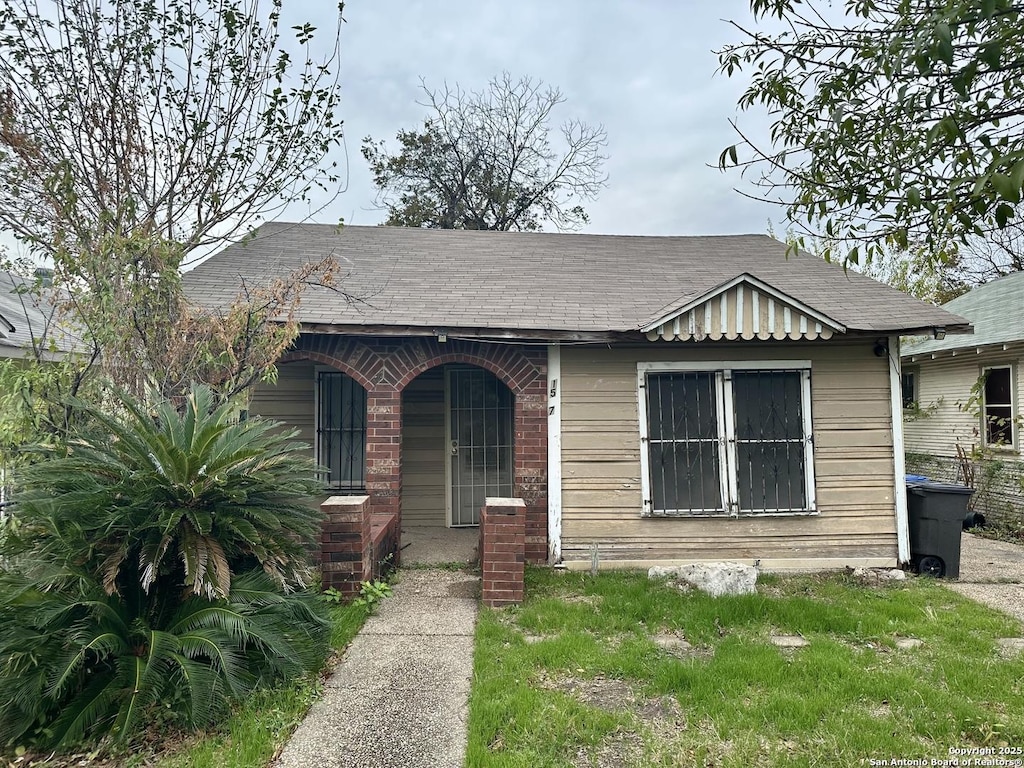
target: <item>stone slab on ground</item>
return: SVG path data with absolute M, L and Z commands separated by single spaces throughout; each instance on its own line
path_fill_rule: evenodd
M 811 643 L 803 637 L 798 635 L 773 635 L 770 639 L 775 646 L 781 648 L 799 648 L 808 646 Z
M 710 563 L 667 567 L 657 566 L 650 568 L 648 574 L 649 578 L 667 578 L 671 580 L 684 583 L 701 590 L 712 596 L 751 594 L 756 592 L 756 583 L 758 572 L 755 567 L 735 562 L 714 562 Z
M 925 644 L 923 642 L 920 638 L 904 637 L 900 637 L 895 640 L 895 644 L 898 649 L 905 650 L 909 650 L 921 647 Z
M 378 615 L 370 618 L 326 683 L 323 697 L 317 701 L 273 765 L 277 768 L 406 768 L 455 768 L 463 765 L 467 733 L 467 711 L 472 672 L 473 638 L 477 604 L 463 585 L 472 580 L 463 573 L 432 570 L 401 571 L 393 596 L 382 601 Z

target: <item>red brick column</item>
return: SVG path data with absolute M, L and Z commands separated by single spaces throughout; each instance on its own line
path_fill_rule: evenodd
M 496 498 L 487 498 L 480 517 L 480 552 L 482 575 L 482 599 L 485 606 L 496 607 L 519 603 L 523 600 L 526 532 L 526 506 L 522 499 Z
M 361 582 L 371 579 L 372 569 L 371 518 L 370 500 L 369 496 L 331 496 L 320 507 L 323 517 L 321 532 L 321 557 L 322 589 L 334 588 L 347 597 L 358 595 Z
M 538 376 L 515 393 L 515 438 L 514 443 L 515 493 L 526 502 L 526 532 L 525 547 L 526 561 L 532 563 L 546 563 L 548 557 L 547 526 L 547 406 L 546 377 Z M 537 367 L 543 370 L 546 363 L 537 362 Z
M 401 527 L 401 393 L 388 385 L 382 385 L 368 392 L 367 401 L 366 478 L 366 488 L 369 495 L 372 511 L 377 514 L 395 514 L 398 518 L 398 526 Z

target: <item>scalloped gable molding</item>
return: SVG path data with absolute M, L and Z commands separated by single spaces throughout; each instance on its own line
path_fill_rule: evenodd
M 846 327 L 832 319 L 749 274 L 745 273 L 690 301 L 666 315 L 658 318 L 640 329 L 650 341 L 665 340 L 770 340 L 828 339 L 837 333 L 845 333 Z

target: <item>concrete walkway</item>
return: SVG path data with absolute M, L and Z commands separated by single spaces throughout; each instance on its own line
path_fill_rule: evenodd
M 1011 615 L 1024 623 L 1024 546 L 983 538 L 963 532 L 962 536 L 960 580 L 945 582 L 948 587 L 970 598 Z
M 326 684 L 324 696 L 314 704 L 274 765 L 278 768 L 334 768 L 344 766 L 364 768 L 455 768 L 463 766 L 467 733 L 467 705 L 472 673 L 473 639 L 480 579 L 464 573 L 432 570 L 404 570 L 394 588 L 394 595 L 381 602 L 378 614 L 369 618 Z

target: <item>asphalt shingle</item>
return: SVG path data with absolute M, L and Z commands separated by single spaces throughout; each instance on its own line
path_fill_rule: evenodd
M 339 286 L 349 297 L 319 286 L 305 293 L 298 313 L 299 321 L 310 324 L 578 331 L 633 332 L 666 313 L 746 272 L 853 330 L 886 333 L 967 324 L 962 318 L 924 303 L 866 277 L 804 254 L 787 257 L 785 244 L 763 235 L 671 237 L 460 231 L 277 223 L 261 225 L 250 237 L 219 252 L 185 276 L 186 289 L 194 300 L 206 306 L 226 307 L 236 295 L 243 280 L 250 284 L 286 275 L 304 264 L 333 254 L 341 266 Z
M 975 328 L 973 336 L 949 336 L 941 340 L 925 340 L 907 348 L 905 352 L 917 355 L 961 348 L 1017 342 L 1024 340 L 1024 272 L 1011 274 L 974 288 L 967 293 L 945 304 L 943 308 L 967 318 Z

